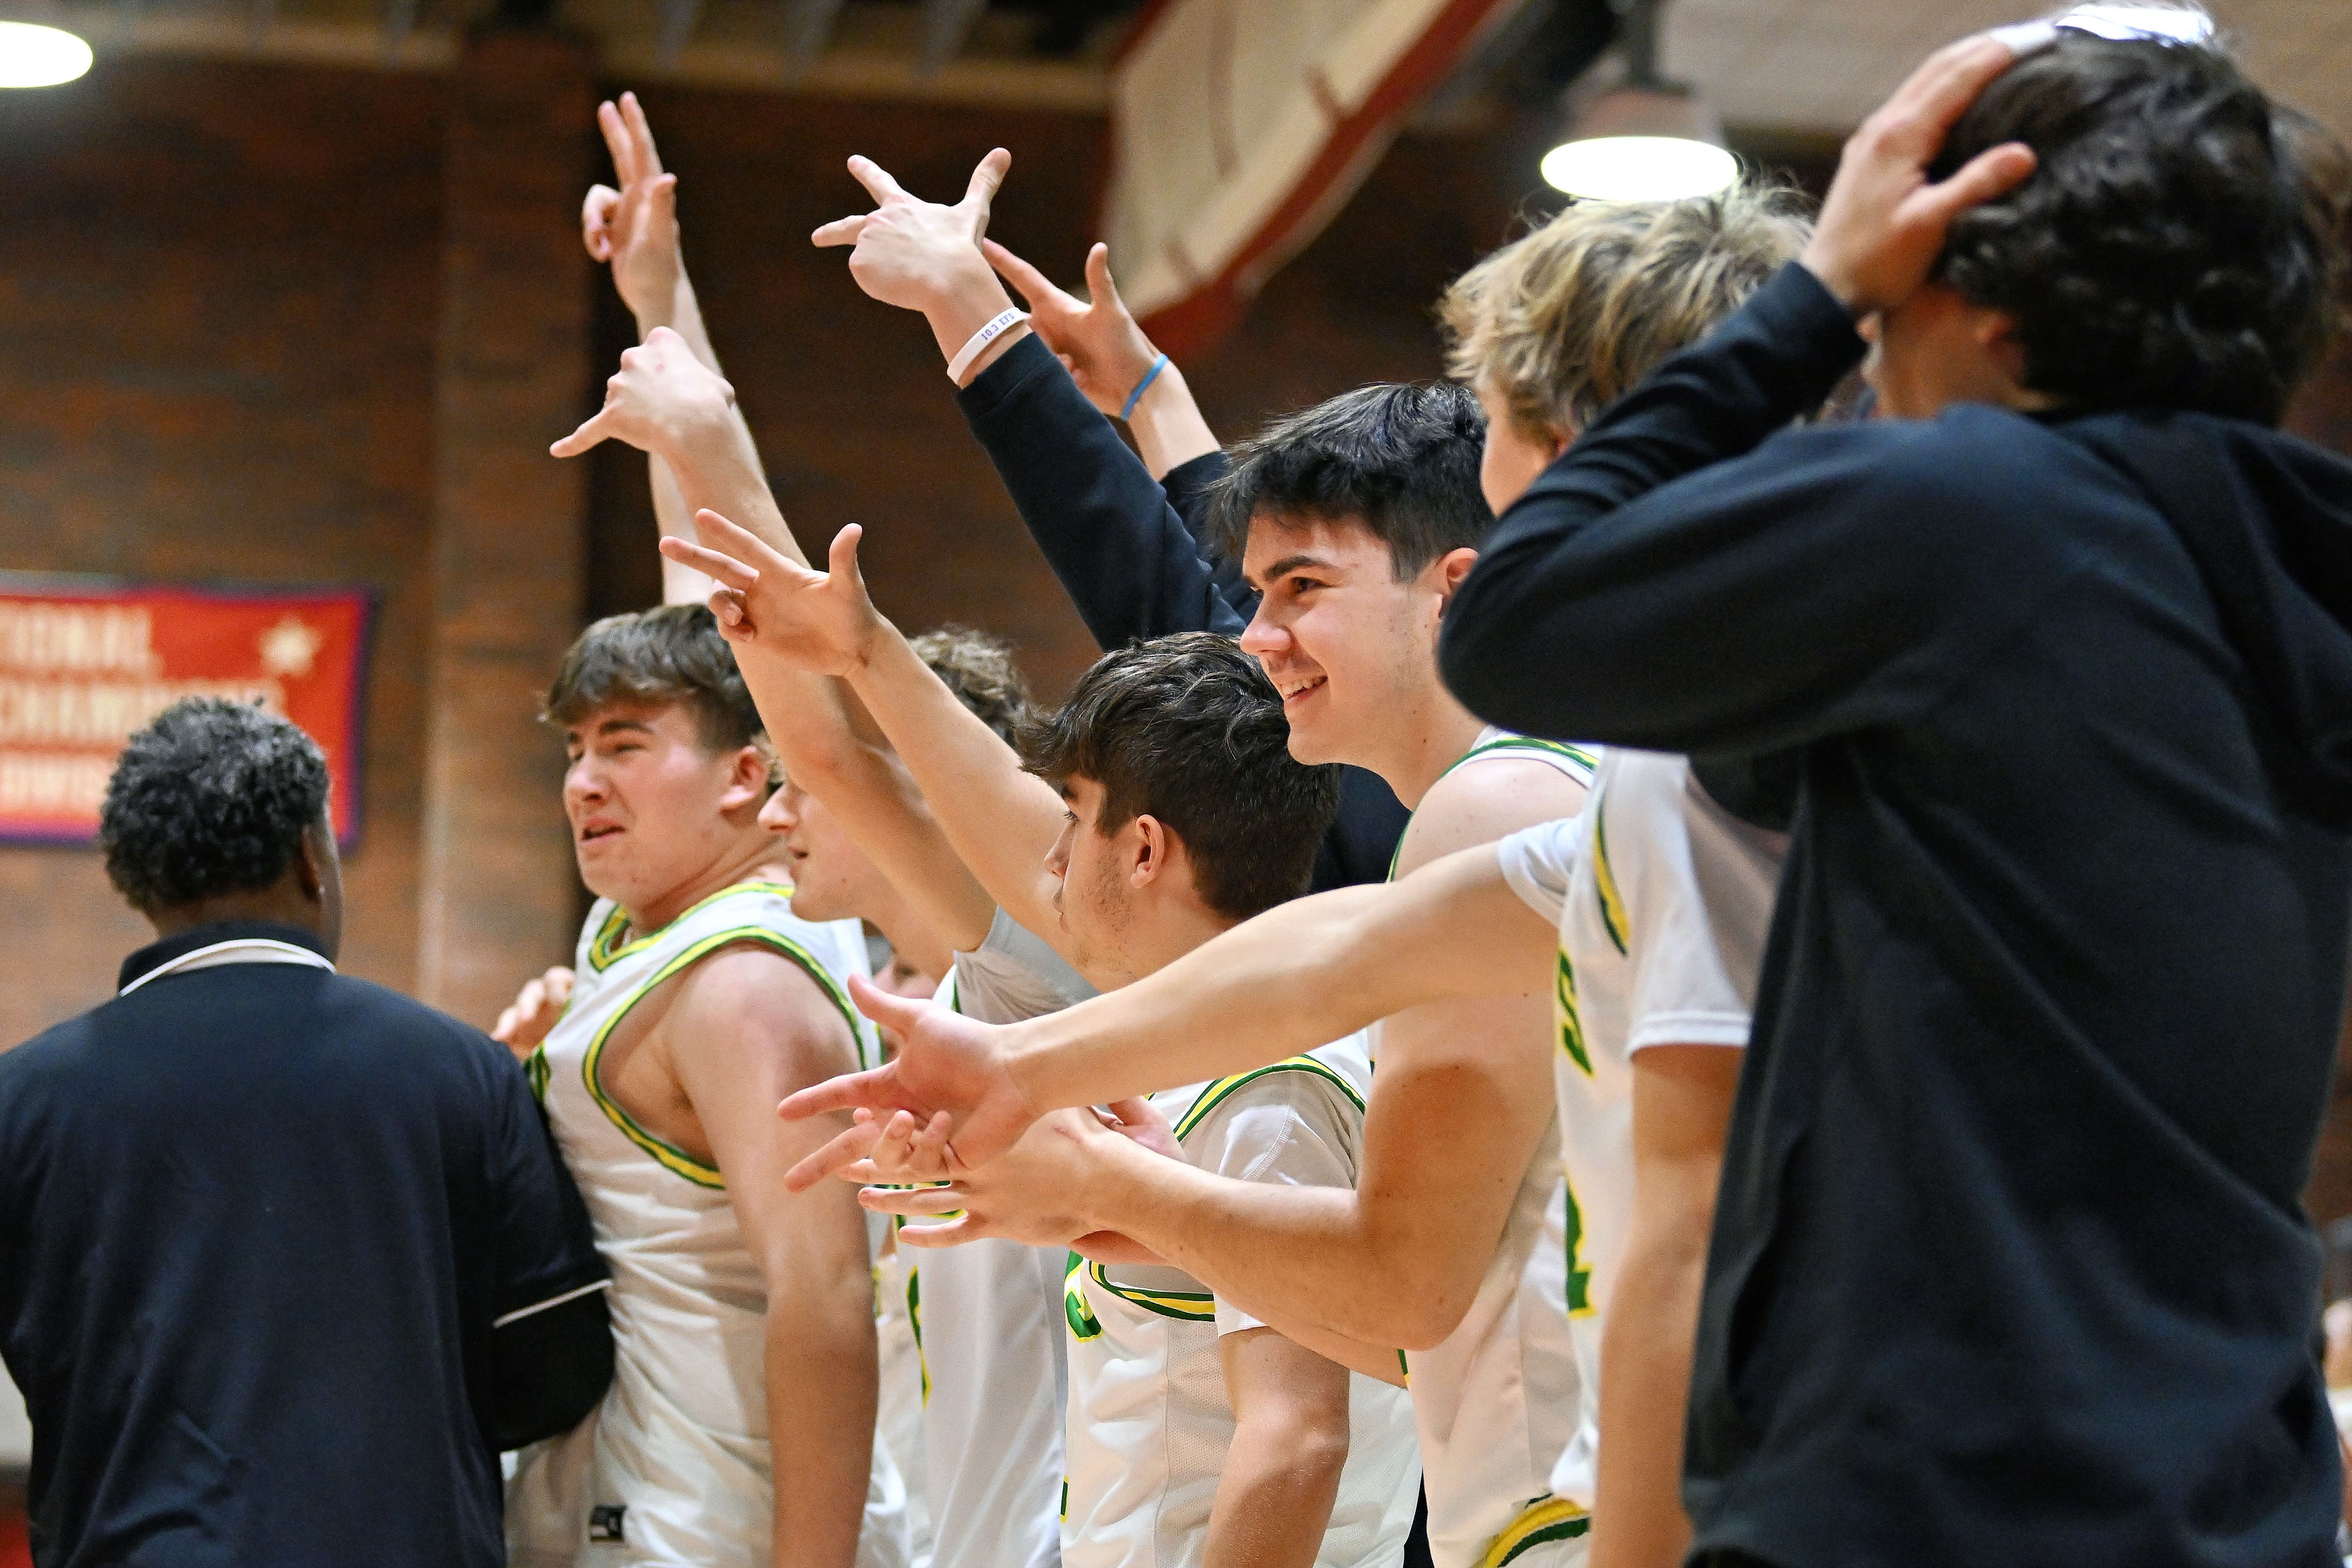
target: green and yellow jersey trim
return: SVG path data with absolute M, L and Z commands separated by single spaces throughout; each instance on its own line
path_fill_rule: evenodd
M 1365 1108 L 1365 1099 L 1344 1076 L 1318 1060 L 1300 1055 L 1244 1072 L 1213 1081 L 1202 1089 L 1172 1130 L 1179 1142 L 1202 1124 L 1218 1105 L 1252 1082 L 1275 1073 L 1301 1072 L 1324 1079 L 1335 1085 L 1360 1113 Z
M 1591 1515 L 1580 1506 L 1563 1499 L 1546 1497 L 1528 1505 L 1496 1537 L 1482 1558 L 1480 1568 L 1503 1568 L 1538 1545 L 1585 1536 L 1591 1529 Z
M 1473 746 L 1438 775 L 1440 780 L 1463 766 L 1479 758 L 1500 752 L 1540 752 L 1562 758 L 1573 763 L 1582 776 L 1580 781 L 1589 787 L 1597 769 L 1597 761 L 1591 753 L 1576 746 L 1533 737 L 1507 735 Z M 1388 872 L 1388 881 L 1395 881 L 1401 862 L 1402 843 L 1402 833 Z
M 1613 946 L 1622 956 L 1629 952 L 1630 923 L 1610 860 L 1606 838 L 1603 796 L 1595 796 L 1589 809 L 1592 825 L 1592 856 L 1595 891 L 1601 919 Z
M 1561 1049 L 1588 1078 L 1593 1076 L 1593 1071 L 1580 1020 L 1572 961 L 1564 946 L 1557 953 L 1555 999 Z
M 1103 1333 L 1102 1325 L 1094 1313 L 1084 1291 L 1083 1279 L 1087 1261 L 1074 1250 L 1069 1255 L 1063 1291 L 1063 1301 L 1066 1322 L 1074 1337 L 1082 1343 L 1100 1338 Z M 1066 1518 L 1066 1480 L 1065 1484 L 1064 1513 Z
M 603 1089 L 599 1071 L 602 1053 L 616 1028 L 656 988 L 719 948 L 742 943 L 768 947 L 793 960 L 811 975 L 843 1016 L 856 1039 L 857 1016 L 841 985 L 804 946 L 772 928 L 756 925 L 730 927 L 696 940 L 661 966 L 651 977 L 640 983 L 600 1027 L 583 1057 L 583 1082 L 593 1101 L 632 1143 L 669 1171 L 698 1186 L 723 1190 L 726 1185 L 719 1170 L 644 1128 Z M 751 887 L 772 887 L 777 884 L 740 884 L 730 893 Z
M 609 914 L 589 946 L 588 959 L 592 968 L 600 973 L 617 960 L 646 949 L 673 925 L 723 898 L 747 892 L 771 893 L 789 900 L 795 889 L 791 883 L 757 880 L 732 884 L 695 904 L 667 925 L 639 935 L 624 943 L 619 938 L 628 928 L 627 915 L 617 904 Z
M 906 1291 L 909 1324 L 918 1356 L 918 1364 L 920 1381 L 920 1403 L 927 1407 L 931 1387 L 923 1340 L 919 1265 L 909 1264 Z
M 1110 1280 L 1102 1262 L 1086 1264 L 1083 1274 L 1112 1296 L 1160 1316 L 1192 1322 L 1213 1322 L 1216 1315 L 1214 1296 L 1208 1292 L 1181 1291 L 1154 1291 L 1121 1285 Z M 1066 1307 L 1070 1285 L 1066 1280 Z M 1093 1337 L 1081 1332 L 1079 1338 Z M 1083 1301 L 1083 1283 L 1079 1288 Z

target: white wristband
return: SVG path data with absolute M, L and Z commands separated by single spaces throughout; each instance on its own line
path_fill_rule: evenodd
M 947 371 L 950 379 L 960 385 L 968 367 L 990 343 L 1013 326 L 1029 319 L 1028 314 L 1015 308 L 1009 308 L 981 327 L 950 359 Z

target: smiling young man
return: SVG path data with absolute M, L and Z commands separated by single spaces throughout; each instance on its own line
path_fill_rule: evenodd
M 731 587 L 729 632 L 755 694 L 792 671 L 842 679 L 890 738 L 956 852 L 985 889 L 995 923 L 1035 932 L 1097 986 L 1117 986 L 1154 970 L 1247 915 L 1300 893 L 1336 800 L 1336 780 L 1289 758 L 1276 698 L 1255 664 L 1226 640 L 1196 632 L 1109 653 L 1087 672 L 1061 711 L 1024 729 L 1019 756 L 971 716 L 866 599 L 856 568 L 854 528 L 835 541 L 831 574 L 811 573 L 712 513 L 697 522 L 730 556 L 666 540 L 665 552 Z M 1393 1561 L 1412 1521 L 1414 1442 L 1402 1396 L 1290 1333 L 1234 1311 L 1182 1273 L 1111 1245 L 1090 1267 L 1073 1262 L 1065 1290 L 1070 1373 L 1064 1560 L 1104 1568 L 1150 1563 L 1367 1564 Z M 1263 1184 L 1344 1186 L 1354 1179 L 1367 1062 L 1360 1041 L 1343 1040 L 1241 1080 L 1194 1084 L 1119 1115 L 1166 1156 Z
M 758 821 L 771 785 L 756 714 L 707 609 L 679 606 L 612 618 L 589 628 L 566 656 L 546 702 L 571 757 L 562 791 L 583 877 L 598 897 L 581 936 L 570 1002 L 528 1064 L 614 1274 L 614 1385 L 597 1413 L 570 1433 L 525 1454 L 509 1490 L 511 1560 L 525 1564 L 585 1562 L 803 1568 L 896 1568 L 906 1557 L 893 1472 L 873 1459 L 876 1347 L 866 1223 L 854 1206 L 785 1194 L 781 1176 L 810 1140 L 767 1113 L 776 1095 L 838 1071 L 871 1050 L 841 987 L 866 968 L 858 927 L 803 922 L 790 913 L 772 838 Z

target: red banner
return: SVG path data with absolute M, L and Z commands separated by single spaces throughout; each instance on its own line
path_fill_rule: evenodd
M 360 825 L 360 713 L 371 602 L 365 591 L 249 592 L 136 586 L 0 573 L 0 841 L 86 843 L 94 839 L 108 779 L 126 740 L 173 703 L 193 695 L 257 703 L 290 719 L 315 738 L 325 753 L 333 781 L 331 809 L 338 839 L 348 849 Z

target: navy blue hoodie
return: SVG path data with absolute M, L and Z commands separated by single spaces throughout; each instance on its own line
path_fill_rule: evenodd
M 2344 1008 L 2352 889 L 2352 465 L 2267 428 L 2190 414 L 2027 415 L 1967 405 L 1930 421 L 1790 430 L 1861 355 L 1850 319 L 1807 272 L 1791 267 L 1706 342 L 1675 359 L 1606 415 L 1513 507 L 1450 608 L 1441 656 L 1452 688 L 1486 719 L 1539 735 L 1791 764 L 1799 784 L 1791 843 L 1729 1141 L 1696 1343 L 1685 1486 L 1700 1550 L 1740 1550 L 1790 1568 L 1876 1564 L 2153 1568 L 2329 1563 L 2340 1481 L 2335 1434 L 2313 1350 L 2320 1251 L 2302 1206 Z

